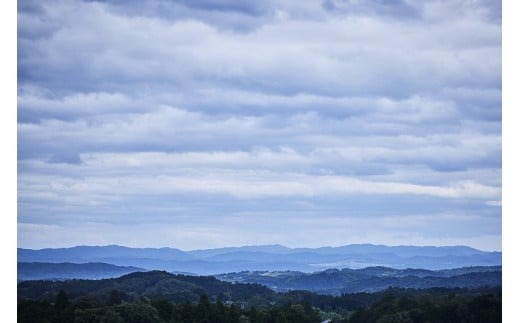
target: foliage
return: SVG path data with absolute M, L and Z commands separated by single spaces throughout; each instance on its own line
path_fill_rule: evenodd
M 277 293 L 259 285 L 221 282 L 211 277 L 201 277 L 174 275 L 163 272 L 133 273 L 116 279 L 92 280 L 75 280 L 58 282 L 44 281 L 23 282 L 18 285 L 18 322 L 76 322 L 178 322 L 266 323 L 287 322 L 310 323 L 329 319 L 333 322 L 473 322 L 501 322 L 501 287 L 472 289 L 452 288 L 409 289 L 399 288 L 390 288 L 382 292 L 346 294 L 340 296 L 322 295 L 307 291 L 293 291 L 285 293 Z
M 354 312 L 348 321 L 350 323 L 366 323 L 375 322 L 379 323 L 402 322 L 472 322 L 501 322 L 502 318 L 501 311 L 501 295 L 487 294 L 472 296 L 464 296 L 452 294 L 436 297 L 428 294 L 416 296 L 403 295 L 399 296 L 390 293 L 380 300 L 371 305 L 369 308 L 361 308 Z
M 18 284 L 18 297 L 22 299 L 45 300 L 52 301 L 61 289 L 66 290 L 69 298 L 76 300 L 80 298 L 93 298 L 114 304 L 124 302 L 136 302 L 141 295 L 150 299 L 161 298 L 180 303 L 186 300 L 196 302 L 201 294 L 207 294 L 212 301 L 219 299 L 223 301 L 246 301 L 251 298 L 257 296 L 264 300 L 272 300 L 276 293 L 266 287 L 255 284 L 235 284 L 221 281 L 213 277 L 201 276 L 173 275 L 164 271 L 151 271 L 149 272 L 137 272 L 116 278 L 96 280 L 89 280 L 75 279 L 64 281 L 24 281 Z

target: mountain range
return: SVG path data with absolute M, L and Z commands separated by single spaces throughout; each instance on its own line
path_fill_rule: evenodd
M 80 246 L 68 248 L 51 248 L 38 250 L 18 248 L 18 262 L 25 263 L 39 262 L 48 263 L 103 263 L 127 267 L 134 267 L 150 270 L 165 270 L 171 272 L 182 272 L 200 275 L 215 275 L 232 272 L 251 271 L 298 271 L 304 273 L 309 273 L 332 268 L 345 268 L 354 269 L 380 266 L 398 269 L 419 268 L 430 270 L 438 270 L 474 266 L 500 266 L 502 262 L 502 252 L 488 252 L 464 246 L 433 247 L 429 246 L 390 246 L 366 244 L 355 244 L 337 247 L 305 248 L 290 248 L 279 245 L 247 246 L 186 251 L 173 248 L 132 248 L 114 245 L 106 246 Z

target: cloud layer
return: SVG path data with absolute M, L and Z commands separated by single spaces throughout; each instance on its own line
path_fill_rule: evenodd
M 311 1 L 116 1 L 70 1 L 50 0 L 21 2 L 18 7 L 18 240 L 21 247 L 42 247 L 112 243 L 149 246 L 214 247 L 232 244 L 279 243 L 296 246 L 373 242 L 392 244 L 467 244 L 489 250 L 501 249 L 501 6 L 485 1 L 363 1 L 341 0 Z M 137 239 L 134 225 L 146 228 Z

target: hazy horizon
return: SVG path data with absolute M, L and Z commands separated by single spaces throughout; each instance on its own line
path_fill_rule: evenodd
M 391 247 L 432 247 L 436 248 L 451 247 L 466 247 L 487 252 L 502 252 L 502 250 L 488 250 L 476 248 L 465 245 L 390 245 L 366 243 L 355 243 L 343 245 L 332 245 L 310 246 L 290 246 L 273 243 L 275 244 L 247 245 L 231 245 L 219 247 L 215 247 L 191 249 L 184 249 L 173 246 L 134 246 L 117 244 L 95 245 L 69 245 L 49 247 L 30 248 L 26 248 L 18 246 L 19 249 L 29 249 L 33 250 L 52 249 L 64 249 L 78 247 L 119 247 L 141 249 L 162 249 L 167 248 L 180 250 L 184 252 L 203 250 L 234 248 L 263 247 L 281 247 L 291 249 L 307 249 L 330 248 L 335 248 L 349 246 L 358 246 L 365 245 Z
M 81 245 L 172 246 L 184 250 L 244 245 L 337 246 L 359 243 L 394 245 L 463 245 L 486 251 L 502 250 L 502 29 L 501 2 L 453 0 L 400 0 L 391 2 L 339 0 L 307 1 L 243 1 L 223 0 L 191 1 L 32 0 L 18 2 L 17 238 L 18 247 L 37 249 L 48 247 Z

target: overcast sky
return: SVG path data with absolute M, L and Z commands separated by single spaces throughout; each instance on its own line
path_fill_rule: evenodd
M 502 103 L 501 98 L 501 6 L 499 1 L 474 0 L 415 1 L 403 0 L 247 1 L 216 0 L 196 1 L 70 1 L 39 0 L 18 2 L 18 246 L 32 248 L 115 244 L 144 247 L 211 248 L 224 246 L 277 243 L 293 247 L 372 243 L 394 245 L 467 245 L 486 250 L 501 250 Z

